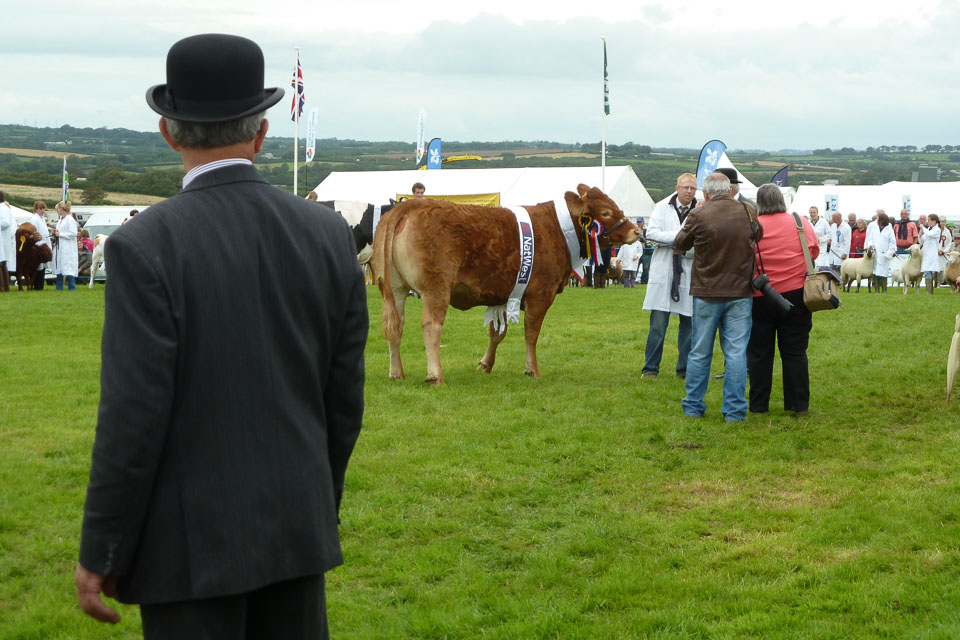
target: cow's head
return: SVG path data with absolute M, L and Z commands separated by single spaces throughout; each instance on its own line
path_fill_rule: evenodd
M 631 244 L 640 238 L 640 233 L 636 225 L 628 220 L 621 209 L 609 197 L 596 187 L 589 187 L 584 184 L 579 184 L 577 188 L 578 193 L 568 191 L 565 195 L 565 201 L 570 212 L 575 216 L 586 216 L 601 223 L 605 229 L 601 239 L 601 248 Z

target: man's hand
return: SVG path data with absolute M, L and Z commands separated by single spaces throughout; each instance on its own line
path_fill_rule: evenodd
M 110 597 L 114 597 L 116 593 L 116 579 L 111 576 L 106 576 L 92 572 L 78 564 L 76 569 L 75 580 L 77 591 L 78 602 L 82 610 L 88 615 L 101 622 L 116 623 L 120 621 L 120 615 L 102 601 L 100 596 L 101 592 Z

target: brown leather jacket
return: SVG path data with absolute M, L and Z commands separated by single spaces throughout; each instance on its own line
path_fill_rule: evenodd
M 757 223 L 755 211 L 739 201 L 725 195 L 713 199 L 687 216 L 684 227 L 676 235 L 674 246 L 683 252 L 693 246 L 695 253 L 691 277 L 690 294 L 695 297 L 706 298 L 740 298 L 752 296 L 754 292 L 752 284 L 755 274 L 755 242 L 762 237 L 762 227 Z

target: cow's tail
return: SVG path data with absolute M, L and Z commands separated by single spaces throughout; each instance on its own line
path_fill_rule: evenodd
M 382 325 L 385 337 L 389 343 L 401 340 L 403 327 L 396 304 L 392 287 L 391 277 L 393 256 L 393 248 L 396 229 L 402 217 L 402 213 L 398 215 L 388 215 L 378 227 L 374 245 L 374 274 L 382 295 Z

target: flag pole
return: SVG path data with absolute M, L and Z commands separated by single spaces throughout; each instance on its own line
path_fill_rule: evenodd
M 295 131 L 294 160 L 294 186 L 293 191 L 294 195 L 298 195 L 298 158 L 299 136 L 299 101 L 298 88 L 294 87 L 294 94 Z M 296 64 L 294 73 L 295 81 L 299 80 L 298 76 L 299 66 L 299 49 L 297 46 L 296 51 Z
M 601 163 L 601 190 L 606 192 L 605 186 L 606 132 L 606 117 L 609 109 L 608 102 L 607 72 L 606 65 L 606 51 L 605 38 L 601 36 L 602 46 L 602 76 L 603 80 L 602 93 L 602 106 L 603 110 L 602 123 Z

